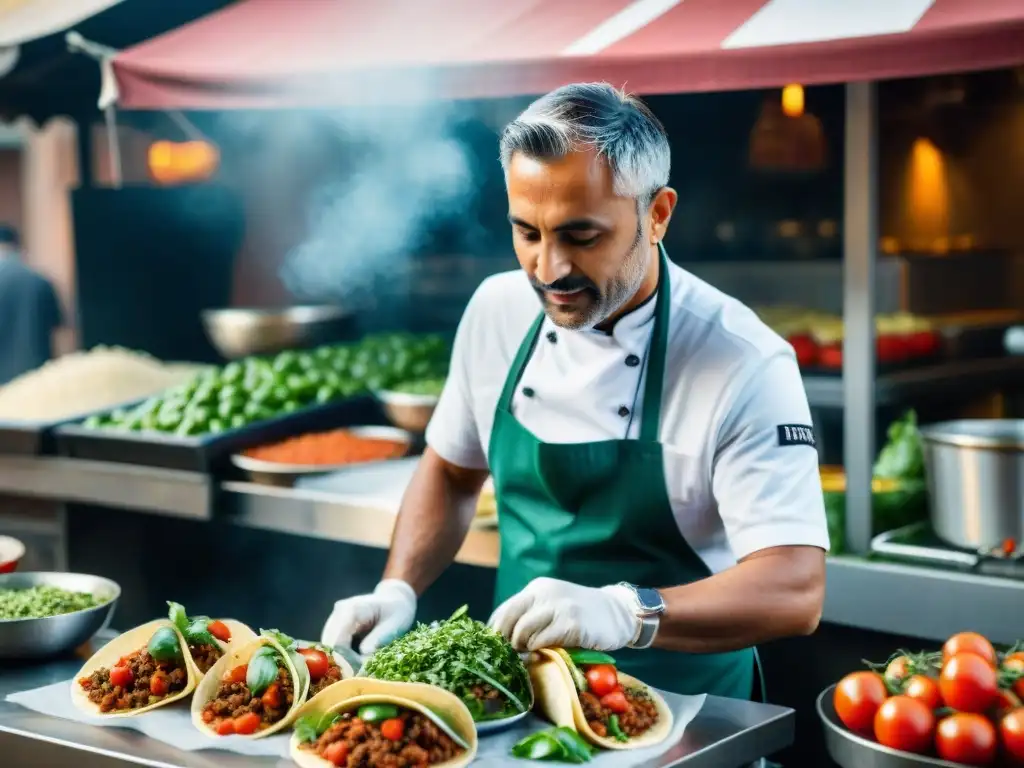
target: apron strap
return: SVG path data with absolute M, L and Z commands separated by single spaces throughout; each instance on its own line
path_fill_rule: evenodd
M 651 342 L 648 354 L 639 440 L 649 442 L 657 442 L 659 435 L 662 397 L 670 313 L 671 288 L 668 275 L 668 257 L 663 243 L 659 242 L 659 274 L 655 312 L 655 318 Z
M 545 317 L 545 313 L 541 310 L 520 345 L 504 385 L 498 404 L 498 409 L 511 413 L 511 407 L 515 391 L 521 379 L 524 370 L 531 356 L 542 328 Z

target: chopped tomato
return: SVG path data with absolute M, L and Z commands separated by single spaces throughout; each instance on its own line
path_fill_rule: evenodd
M 259 727 L 261 721 L 260 716 L 253 712 L 249 712 L 233 719 L 234 733 L 242 735 L 249 735 L 255 733 Z
M 232 668 L 225 677 L 225 682 L 242 683 L 246 682 L 247 672 L 247 664 L 243 664 Z
M 230 642 L 231 638 L 231 634 L 229 628 L 221 621 L 216 620 L 209 622 L 207 629 L 214 638 L 223 642 Z
M 343 742 L 333 742 L 326 747 L 324 755 L 327 761 L 336 766 L 345 766 L 347 762 L 349 753 L 349 747 L 347 743 Z
M 405 724 L 403 720 L 399 718 L 392 718 L 382 722 L 380 726 L 381 735 L 386 739 L 392 741 L 399 741 L 404 737 Z
M 1000 731 L 1001 741 L 1007 754 L 1017 761 L 1024 763 L 1024 709 L 1017 709 L 1005 715 L 1000 722 Z
M 261 697 L 262 705 L 267 708 L 278 708 L 281 704 L 281 693 L 279 683 L 273 683 L 265 690 Z
M 961 652 L 953 656 L 944 664 L 939 683 L 942 698 L 946 705 L 961 712 L 984 713 L 995 704 L 998 693 L 998 682 L 996 670 L 988 661 L 975 653 Z
M 235 734 L 235 722 L 231 719 L 224 719 L 217 723 L 215 731 L 216 730 L 217 735 L 224 736 Z
M 600 698 L 600 702 L 602 706 L 616 714 L 625 714 L 629 709 L 629 704 L 623 691 L 618 689 Z
M 876 714 L 874 724 L 874 734 L 877 741 L 884 746 L 908 752 L 920 754 L 930 749 L 935 725 L 935 716 L 925 704 L 906 696 L 894 696 L 883 703 Z
M 834 691 L 833 704 L 838 716 L 845 726 L 854 732 L 863 735 L 872 735 L 875 717 L 880 707 L 889 695 L 881 676 L 873 672 L 861 671 L 847 675 L 839 683 Z
M 167 679 L 164 674 L 157 673 L 152 676 L 150 680 L 150 693 L 155 696 L 163 696 L 169 691 L 169 685 Z
M 586 678 L 590 691 L 599 698 L 604 696 L 618 689 L 619 686 L 616 667 L 608 664 L 590 666 L 586 671 Z
M 113 686 L 126 687 L 133 682 L 134 676 L 131 669 L 127 666 L 116 666 L 110 669 L 110 681 Z
M 961 632 L 950 637 L 943 646 L 943 660 L 947 661 L 954 656 L 960 653 L 967 652 L 975 654 L 995 666 L 997 661 L 996 653 L 992 644 L 983 636 L 974 632 Z
M 935 741 L 936 749 L 941 759 L 966 765 L 979 766 L 987 765 L 995 760 L 997 749 L 996 728 L 985 716 L 973 713 L 955 713 L 940 721 L 937 727 Z
M 818 362 L 821 367 L 837 370 L 842 369 L 843 365 L 843 349 L 841 344 L 833 344 L 820 347 L 818 351 Z
M 213 722 L 216 716 L 212 711 L 208 709 L 204 709 L 202 713 L 202 719 L 204 723 L 209 724 Z
M 913 675 L 906 683 L 903 693 L 911 698 L 917 699 L 933 710 L 940 708 L 943 703 L 938 683 L 931 678 L 924 675 Z
M 327 674 L 329 667 L 329 659 L 325 653 L 315 648 L 300 648 L 299 653 L 304 657 L 311 679 L 315 681 L 321 679 Z

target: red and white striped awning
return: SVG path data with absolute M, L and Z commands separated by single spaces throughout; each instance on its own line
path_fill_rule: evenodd
M 1024 0 L 243 0 L 237 4 L 121 53 L 114 61 L 121 107 L 141 109 L 211 109 L 333 105 L 378 100 L 493 97 L 541 93 L 570 81 L 606 80 L 644 94 L 771 87 L 791 82 L 818 84 L 995 68 L 1024 63 Z

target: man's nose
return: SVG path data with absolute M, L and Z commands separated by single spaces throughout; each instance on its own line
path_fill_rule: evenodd
M 535 276 L 537 280 L 546 285 L 550 285 L 557 280 L 567 276 L 572 272 L 572 262 L 563 254 L 556 244 L 541 244 L 540 252 L 535 271 Z

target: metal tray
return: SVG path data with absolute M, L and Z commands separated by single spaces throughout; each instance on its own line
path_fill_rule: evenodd
M 836 685 L 832 685 L 825 689 L 817 698 L 816 709 L 823 726 L 827 751 L 832 759 L 842 768 L 921 768 L 925 766 L 932 768 L 964 768 L 962 764 L 954 763 L 927 756 L 911 754 L 888 748 L 848 731 L 838 718 L 833 707 L 833 696 Z
M 122 432 L 87 428 L 78 423 L 60 425 L 54 431 L 58 454 L 67 457 L 197 472 L 212 473 L 230 466 L 230 456 L 248 448 L 300 434 L 307 431 L 331 429 L 355 424 L 368 425 L 387 424 L 380 406 L 372 396 L 368 395 L 305 408 L 236 429 L 227 430 L 217 434 L 184 437 L 153 432 Z
M 57 419 L 16 421 L 0 420 L 0 454 L 27 456 L 51 455 L 57 452 L 53 432 L 58 426 L 80 422 L 93 415 L 102 414 L 121 407 L 126 407 L 141 401 L 136 399 L 126 403 L 119 403 L 100 409 L 93 410 Z

